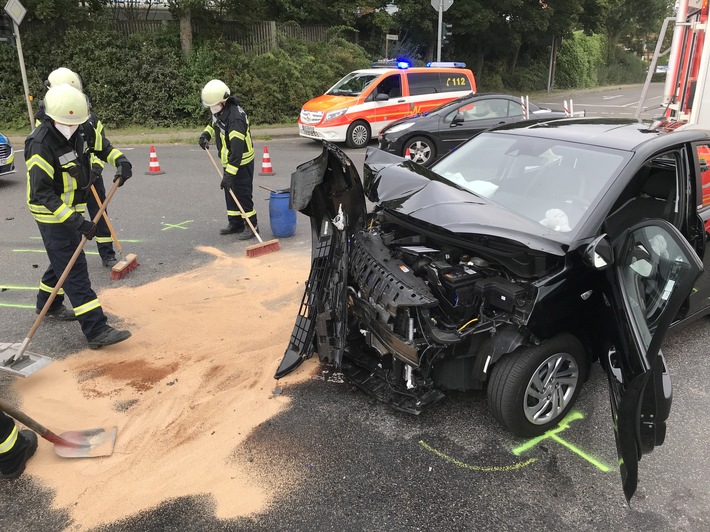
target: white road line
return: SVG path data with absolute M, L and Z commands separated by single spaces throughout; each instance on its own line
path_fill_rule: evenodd
M 608 100 L 619 98 L 624 96 L 623 93 L 622 95 L 606 96 L 602 97 L 602 99 L 603 101 Z

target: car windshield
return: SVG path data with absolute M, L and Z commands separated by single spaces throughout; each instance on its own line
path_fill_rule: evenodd
M 325 93 L 329 95 L 352 96 L 358 96 L 376 79 L 381 75 L 377 74 L 352 72 L 339 81 L 330 89 Z
M 432 169 L 447 180 L 479 196 L 485 197 L 507 209 L 560 233 L 571 233 L 590 212 L 593 206 L 631 156 L 628 152 L 551 139 L 494 133 L 484 133 L 468 142 L 434 165 Z

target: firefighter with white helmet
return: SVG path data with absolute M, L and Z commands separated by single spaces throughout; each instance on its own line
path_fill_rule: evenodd
M 131 163 L 120 151 L 114 148 L 106 136 L 104 127 L 101 121 L 92 111 L 89 102 L 89 119 L 82 129 L 90 127 L 94 130 L 93 134 L 86 134 L 93 139 L 92 150 L 99 151 L 106 148 L 120 167 L 122 173 L 127 175 L 132 173 Z M 105 267 L 112 268 L 117 262 L 116 255 L 113 245 L 113 239 L 107 223 L 102 216 L 97 223 L 96 243 L 98 252 Z M 65 84 L 72 86 L 83 92 L 83 85 L 79 75 L 67 67 L 60 67 L 50 73 L 46 82 L 48 88 Z M 91 160 L 91 172 L 92 182 L 101 202 L 105 202 L 106 190 L 102 175 L 103 169 L 103 162 L 92 153 Z M 87 201 L 88 216 L 93 219 L 100 208 L 92 192 L 88 190 Z M 41 107 L 38 116 L 38 122 L 42 119 L 43 111 Z
M 253 202 L 254 149 L 247 115 L 240 105 L 240 101 L 232 95 L 228 86 L 221 80 L 213 79 L 206 84 L 201 92 L 201 100 L 204 107 L 209 108 L 212 115 L 212 123 L 207 126 L 199 138 L 199 146 L 208 150 L 210 140 L 214 139 L 223 169 L 223 178 L 220 185 L 224 191 L 227 210 L 228 226 L 220 231 L 221 235 L 238 234 L 238 240 L 246 240 L 254 237 L 253 231 L 245 230 L 245 221 L 236 203 L 229 192 L 230 187 L 235 194 L 247 217 L 257 231 L 257 217 Z
M 50 263 L 41 280 L 36 303 L 36 312 L 40 312 L 80 243 L 82 235 L 90 239 L 96 235 L 96 224 L 84 218 L 90 175 L 90 156 L 92 152 L 101 159 L 120 168 L 117 152 L 105 146 L 100 150 L 95 150 L 94 128 L 85 126 L 90 114 L 86 97 L 81 91 L 68 84 L 60 84 L 49 89 L 44 99 L 44 113 L 38 127 L 27 137 L 24 154 L 27 168 L 29 209 L 37 223 Z M 97 348 L 118 343 L 130 337 L 130 332 L 116 330 L 110 326 L 90 282 L 85 255 L 82 251 L 46 315 L 59 320 L 78 320 L 91 348 Z M 63 304 L 65 292 L 74 308 L 69 311 Z M 127 177 L 119 171 L 115 178 L 122 185 Z

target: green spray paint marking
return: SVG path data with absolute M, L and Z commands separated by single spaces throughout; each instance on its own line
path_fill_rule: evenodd
M 166 227 L 163 227 L 163 231 L 170 229 L 176 228 L 178 229 L 187 230 L 188 228 L 182 225 L 187 224 L 193 222 L 193 220 L 188 220 L 178 223 L 179 224 L 175 224 L 161 223 Z
M 510 466 L 479 466 L 468 464 L 447 455 L 431 447 L 422 440 L 418 441 L 422 447 L 448 462 L 462 468 L 475 471 L 494 472 L 503 472 L 514 471 L 522 468 L 534 463 L 537 459 L 533 458 Z
M 38 286 L 26 286 L 4 285 L 0 285 L 0 290 L 29 290 L 36 291 L 38 290 Z
M 11 251 L 15 252 L 22 253 L 45 253 L 47 252 L 43 249 L 14 249 Z M 84 251 L 85 254 L 92 255 L 96 255 L 100 254 L 98 252 L 90 251 Z
M 34 309 L 36 305 L 26 305 L 18 304 L 0 303 L 0 307 L 17 308 L 21 308 Z
M 580 412 L 576 411 L 569 413 L 555 428 L 548 431 L 544 434 L 528 441 L 522 445 L 513 449 L 513 454 L 518 456 L 534 447 L 542 441 L 547 439 L 551 439 L 559 443 L 582 458 L 586 460 L 604 472 L 610 472 L 610 468 L 592 457 L 577 447 L 558 436 L 559 433 L 569 428 L 572 421 L 583 419 L 584 417 Z
M 143 241 L 144 240 L 136 239 L 125 239 L 121 238 L 120 241 L 121 242 L 136 243 L 142 243 Z M 28 237 L 31 239 L 35 240 L 39 240 L 42 238 L 40 237 Z

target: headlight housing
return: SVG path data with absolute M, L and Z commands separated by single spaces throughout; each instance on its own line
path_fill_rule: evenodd
M 403 131 L 413 126 L 415 122 L 406 122 L 404 123 L 398 124 L 391 127 L 387 129 L 384 133 L 386 134 L 391 133 L 395 133 Z
M 343 115 L 347 112 L 348 108 L 344 108 L 346 109 L 340 109 L 335 111 L 327 112 L 323 121 L 324 122 L 326 122 Z

